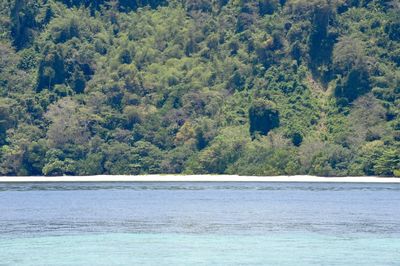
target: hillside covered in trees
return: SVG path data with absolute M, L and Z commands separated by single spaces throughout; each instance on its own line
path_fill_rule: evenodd
M 0 175 L 70 175 L 170 173 L 272 175 L 287 174 L 400 176 L 400 1 L 370 0 L 60 0 L 0 0 Z

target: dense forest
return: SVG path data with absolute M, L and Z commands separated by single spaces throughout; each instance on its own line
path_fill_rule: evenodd
M 352 175 L 400 176 L 400 1 L 371 0 L 46 0 L 0 0 L 0 175 L 68 175 L 173 173 L 198 174 L 283 175 L 306 174 L 333 176 Z

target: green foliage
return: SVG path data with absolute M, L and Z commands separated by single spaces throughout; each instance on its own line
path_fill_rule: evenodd
M 192 158 L 188 163 L 188 168 L 187 172 L 192 173 L 208 173 L 223 174 L 231 164 L 235 163 L 240 156 L 243 149 L 249 141 L 249 140 L 244 133 L 246 131 L 241 127 L 231 127 L 223 130 L 220 135 L 213 140 L 208 147 L 200 152 L 197 156 Z
M 335 46 L 333 57 L 334 66 L 337 71 L 342 77 L 338 80 L 335 90 L 335 96 L 338 98 L 344 98 L 350 102 L 369 91 L 371 87 L 368 58 L 363 54 L 364 50 L 360 42 L 349 37 L 341 39 Z
M 381 157 L 377 160 L 375 165 L 374 168 L 375 173 L 379 175 L 388 176 L 393 176 L 396 170 L 397 172 L 400 168 L 400 155 L 398 151 L 399 150 L 389 148 L 384 150 Z
M 392 2 L 378 0 L 358 1 L 298 0 L 217 1 L 205 0 L 134 0 L 84 0 L 0 0 L 0 175 L 85 175 L 104 174 L 205 173 L 256 175 L 298 174 L 335 175 L 373 175 L 398 176 L 400 171 L 398 154 L 400 138 L 400 77 L 399 6 Z
M 273 102 L 261 99 L 256 99 L 252 104 L 249 109 L 250 133 L 253 137 L 257 133 L 264 135 L 267 135 L 270 130 L 274 128 L 279 127 L 279 113 L 276 109 L 275 105 Z
M 1 145 L 6 143 L 5 137 L 6 139 L 6 133 L 7 129 L 11 127 L 14 122 L 13 120 L 14 120 L 11 114 L 12 103 L 11 103 L 5 99 L 1 99 L 0 104 L 0 141 Z
M 288 140 L 278 135 L 270 135 L 268 137 L 264 137 L 254 140 L 245 147 L 239 159 L 233 164 L 229 168 L 227 172 L 232 174 L 251 175 L 292 175 L 298 173 L 298 161 L 296 151 L 293 146 L 290 145 Z
M 389 22 L 388 21 L 385 27 L 385 31 L 388 35 L 391 40 L 396 41 L 400 41 L 400 18 L 396 15 L 393 14 L 393 16 Z

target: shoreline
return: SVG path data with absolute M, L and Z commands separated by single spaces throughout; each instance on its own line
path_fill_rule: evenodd
M 355 177 L 324 177 L 304 175 L 288 176 L 249 176 L 227 175 L 140 175 L 136 176 L 128 175 L 99 175 L 95 176 L 56 176 L 52 177 L 40 176 L 0 176 L 0 183 L 28 183 L 61 182 L 290 182 L 333 183 L 400 183 L 400 178 L 367 176 Z

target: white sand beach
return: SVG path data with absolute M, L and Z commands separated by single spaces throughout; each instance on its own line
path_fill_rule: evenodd
M 315 182 L 358 183 L 400 183 L 400 178 L 376 177 L 371 176 L 353 177 L 323 177 L 303 175 L 291 176 L 248 176 L 226 175 L 140 175 L 136 176 L 130 175 L 100 175 L 96 176 L 56 176 L 52 177 L 42 176 L 0 176 L 0 183 L 25 182 Z

